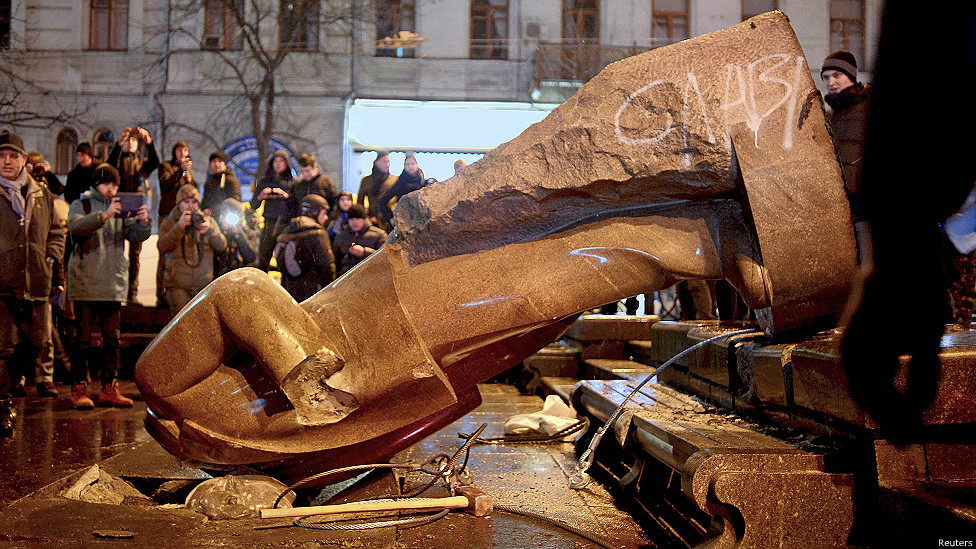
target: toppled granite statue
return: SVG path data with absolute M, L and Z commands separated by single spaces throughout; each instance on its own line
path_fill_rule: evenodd
M 584 310 L 621 298 L 669 286 L 679 279 L 727 278 L 772 335 L 832 326 L 845 298 L 856 259 L 853 228 L 821 102 L 801 50 L 785 16 L 774 11 L 727 29 L 611 64 L 548 117 L 448 180 L 403 197 L 396 210 L 396 232 L 381 250 L 311 298 L 298 305 L 264 273 L 253 269 L 236 270 L 213 282 L 169 324 L 138 361 L 135 376 L 149 408 L 147 424 L 154 437 L 176 456 L 217 466 L 246 464 L 291 479 L 328 468 L 386 459 L 476 407 L 480 400 L 476 384 L 516 364 L 555 338 Z

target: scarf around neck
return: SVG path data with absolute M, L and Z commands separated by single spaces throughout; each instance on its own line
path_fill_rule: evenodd
M 27 173 L 26 169 L 22 169 L 17 179 L 10 180 L 0 175 L 0 183 L 9 194 L 12 208 L 17 215 L 19 219 L 25 220 L 25 225 L 30 219 L 25 219 L 26 205 L 26 200 L 23 191 L 27 184 Z

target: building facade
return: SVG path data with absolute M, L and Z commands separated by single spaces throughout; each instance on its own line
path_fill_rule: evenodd
M 845 47 L 855 53 L 869 81 L 882 0 L 274 0 L 0 0 L 0 65 L 5 91 L 0 92 L 0 125 L 16 128 L 28 146 L 50 159 L 56 173 L 66 173 L 73 164 L 74 144 L 88 140 L 105 151 L 126 126 L 143 125 L 157 138 L 159 154 L 166 160 L 175 141 L 188 141 L 202 179 L 210 151 L 229 150 L 239 164 L 254 170 L 271 150 L 259 149 L 253 136 L 274 138 L 273 146 L 316 155 L 325 173 L 353 193 L 372 156 L 360 155 L 375 148 L 419 151 L 431 165 L 438 156 L 473 158 L 508 139 L 542 116 L 607 64 L 636 53 L 733 25 L 755 14 L 779 8 L 789 16 L 814 73 L 828 52 Z M 441 179 L 447 176 L 432 169 L 426 174 Z

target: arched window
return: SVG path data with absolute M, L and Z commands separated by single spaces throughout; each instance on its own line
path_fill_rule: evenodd
M 97 131 L 94 135 L 93 141 L 92 143 L 97 162 L 103 162 L 107 160 L 111 151 L 113 145 L 115 141 L 114 133 L 110 130 L 104 128 Z
M 78 135 L 76 131 L 70 128 L 65 128 L 60 131 L 57 136 L 54 172 L 58 174 L 66 174 L 71 168 L 74 163 L 74 153 L 78 143 Z

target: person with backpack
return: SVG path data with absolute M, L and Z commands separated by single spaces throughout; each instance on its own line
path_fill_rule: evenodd
M 324 225 L 328 217 L 329 207 L 327 200 L 318 194 L 309 194 L 301 200 L 299 215 L 293 218 L 277 240 L 274 255 L 281 274 L 281 284 L 297 302 L 301 302 L 310 297 L 334 280 L 336 272 L 332 246 Z
M 100 406 L 131 407 L 134 401 L 123 395 L 119 389 L 117 379 L 120 362 L 120 329 L 122 305 L 126 302 L 129 286 L 129 263 L 125 255 L 125 242 L 140 243 L 149 238 L 151 229 L 146 207 L 142 204 L 132 217 L 125 218 L 121 203 L 117 195 L 121 175 L 110 164 L 100 164 L 93 173 L 93 188 L 69 205 L 68 226 L 74 246 L 68 264 L 67 298 L 72 301 L 78 324 L 76 337 L 71 347 L 72 405 L 78 409 L 91 409 L 95 405 L 88 391 L 89 369 L 101 378 L 102 388 L 98 396 Z M 93 343 L 92 332 L 97 323 L 100 328 L 104 361 L 95 357 L 99 347 Z

